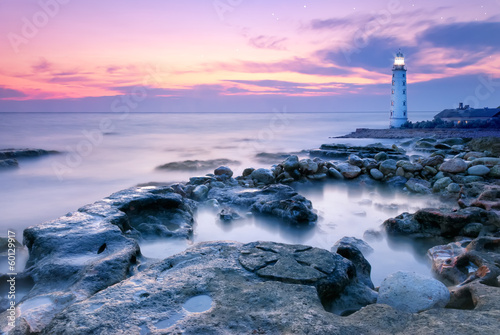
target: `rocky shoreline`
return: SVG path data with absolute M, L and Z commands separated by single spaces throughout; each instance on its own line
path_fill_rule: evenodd
M 210 175 L 190 178 L 189 182 L 163 186 L 136 187 L 121 191 L 53 221 L 28 228 L 24 232 L 24 243 L 30 252 L 26 270 L 15 279 L 28 292 L 11 312 L 3 299 L 1 305 L 0 327 L 5 334 L 223 334 L 231 333 L 246 334 L 344 334 L 349 333 L 372 334 L 494 334 L 500 326 L 500 202 L 500 149 L 498 137 L 470 141 L 459 138 L 417 138 L 389 147 L 377 144 L 363 147 L 327 144 L 309 153 L 311 158 L 300 159 L 293 154 L 269 169 L 246 168 L 241 175 L 234 177 L 230 167 L 220 166 Z M 380 229 L 389 236 L 431 241 L 433 246 L 428 253 L 436 279 L 399 271 L 387 277 L 379 287 L 374 287 L 370 277 L 371 266 L 362 253 L 369 249 L 365 242 L 346 237 L 336 243 L 330 251 L 309 246 L 260 241 L 245 244 L 223 241 L 197 244 L 183 252 L 160 261 L 149 259 L 141 254 L 139 243 L 143 241 L 173 238 L 191 240 L 195 228 L 194 215 L 198 208 L 207 206 L 217 210 L 220 220 L 228 223 L 248 215 L 272 217 L 284 225 L 314 225 L 319 218 L 312 202 L 296 192 L 292 186 L 298 183 L 320 183 L 327 180 L 338 182 L 356 181 L 364 185 L 381 185 L 428 196 L 437 196 L 456 205 L 453 210 L 424 208 L 414 213 L 404 213 L 385 221 Z M 16 318 L 16 327 L 7 324 L 12 312 Z M 2 275 L 1 282 L 7 281 L 7 275 Z
M 407 139 L 412 138 L 433 137 L 438 139 L 453 138 L 471 138 L 494 137 L 500 137 L 500 129 L 443 129 L 439 128 L 435 129 L 402 129 L 398 128 L 388 129 L 378 129 L 358 128 L 353 132 L 346 135 L 335 137 L 336 138 L 365 138 L 388 139 Z

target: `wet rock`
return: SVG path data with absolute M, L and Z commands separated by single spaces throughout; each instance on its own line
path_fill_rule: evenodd
M 482 230 L 483 230 L 484 226 L 483 224 L 475 222 L 476 223 L 470 223 L 464 226 L 460 232 L 459 233 L 460 236 L 470 237 L 474 238 L 478 237 Z
M 438 144 L 434 145 L 434 148 L 441 150 L 450 150 L 452 147 L 451 146 L 444 143 L 436 143 Z
M 387 153 L 383 152 L 378 152 L 380 153 L 377 153 L 374 157 L 375 160 L 379 162 L 384 161 L 384 160 L 388 159 L 388 157 Z
M 291 155 L 293 156 L 288 157 L 282 164 L 285 171 L 290 172 L 296 170 L 298 170 L 300 165 L 299 164 L 299 160 L 297 156 L 295 155 Z
M 398 310 L 411 313 L 416 313 L 435 308 L 442 308 L 446 306 L 450 299 L 450 295 L 448 289 L 438 280 L 415 273 L 409 272 L 399 271 L 385 278 L 379 289 L 378 304 L 386 304 Z
M 194 200 L 201 201 L 205 200 L 208 193 L 209 189 L 206 185 L 199 185 L 195 187 L 192 193 L 192 197 Z
M 313 223 L 317 220 L 317 216 L 313 210 L 311 202 L 299 194 L 292 188 L 288 186 L 279 184 L 275 184 L 263 188 L 257 191 L 253 190 L 249 191 L 243 188 L 238 187 L 223 189 L 210 189 L 208 196 L 209 199 L 216 199 L 221 205 L 252 212 L 256 214 L 269 215 L 293 224 L 309 224 Z
M 463 172 L 467 170 L 467 163 L 462 159 L 458 158 L 454 158 L 445 162 L 440 166 L 439 170 L 444 172 L 453 173 L 459 173 Z
M 487 175 L 490 171 L 490 169 L 484 165 L 474 165 L 476 166 L 472 166 L 466 170 L 469 175 L 479 176 L 483 176 Z
M 393 174 L 395 173 L 397 168 L 397 164 L 396 160 L 392 159 L 388 159 L 384 161 L 379 165 L 379 169 L 384 175 Z
M 334 243 L 333 247 L 331 249 L 332 252 L 336 252 L 340 244 L 341 245 L 350 245 L 355 247 L 365 255 L 367 255 L 373 252 L 374 250 L 368 243 L 360 239 L 353 237 L 344 236 L 341 239 Z
M 262 168 L 253 171 L 250 176 L 255 182 L 264 184 L 266 185 L 274 183 L 274 176 L 271 170 Z
M 380 171 L 377 169 L 371 169 L 370 171 L 370 175 L 376 180 L 382 180 L 384 178 L 384 174 Z
M 421 163 L 422 166 L 430 166 L 434 167 L 439 165 L 443 163 L 444 161 L 444 157 L 440 155 L 437 155 L 433 156 L 423 159 Z
M 412 163 L 408 161 L 398 161 L 397 164 L 398 167 L 402 167 L 405 171 L 410 172 L 417 172 L 422 170 L 423 168 L 423 166 L 421 164 L 417 163 Z
M 221 179 L 222 180 L 226 180 L 232 177 L 233 175 L 233 171 L 228 167 L 224 166 L 220 166 L 214 170 L 214 175 Z
M 299 162 L 299 167 L 300 171 L 304 174 L 315 174 L 318 170 L 318 164 L 312 160 L 310 159 L 304 159 Z
M 196 186 L 206 184 L 214 180 L 214 178 L 207 176 L 201 176 L 199 177 L 191 177 L 189 183 L 190 184 Z
M 394 218 L 386 220 L 383 224 L 388 234 L 393 235 L 405 235 L 413 238 L 448 237 L 452 237 L 457 236 L 464 226 L 470 223 L 477 222 L 491 226 L 497 226 L 500 222 L 497 214 L 479 208 L 469 207 L 470 208 L 460 209 L 456 211 L 432 209 L 423 209 L 419 210 L 414 214 L 404 213 Z
M 500 165 L 494 165 L 490 170 L 489 177 L 497 179 L 500 179 Z
M 484 165 L 489 168 L 494 167 L 492 166 L 499 165 L 500 163 L 500 158 L 492 157 L 481 157 L 483 158 L 478 158 L 473 160 L 470 164 L 471 166 L 480 165 Z
M 402 167 L 398 167 L 396 170 L 396 176 L 398 176 L 405 177 L 405 173 L 406 174 L 404 169 Z
M 360 167 L 360 168 L 363 167 L 363 161 L 359 156 L 352 154 L 351 154 L 348 159 L 348 163 L 355 166 Z
M 328 171 L 328 175 L 333 178 L 335 179 L 339 179 L 340 180 L 344 179 L 344 177 L 337 169 L 333 168 L 329 168 Z
M 4 160 L 0 160 L 0 169 L 18 168 L 19 166 L 19 164 L 17 160 L 15 159 L 2 159 Z
M 440 192 L 444 190 L 448 185 L 452 183 L 452 179 L 448 177 L 444 177 L 437 180 L 435 182 L 432 188 L 433 192 Z
M 407 181 L 407 179 L 401 176 L 394 176 L 386 181 L 387 185 L 392 188 L 397 189 L 402 189 L 405 185 Z
M 220 220 L 226 222 L 230 222 L 234 220 L 237 220 L 242 218 L 240 214 L 233 209 L 231 208 L 226 208 L 228 207 L 224 208 L 219 212 L 219 216 Z
M 245 170 L 244 168 L 242 175 L 243 177 L 247 177 L 251 175 L 255 170 L 254 168 L 246 168 Z
M 218 166 L 235 165 L 240 165 L 240 162 L 238 161 L 227 159 L 213 159 L 211 160 L 190 160 L 175 162 L 168 163 L 157 167 L 157 169 L 163 170 L 182 171 L 192 171 L 209 170 L 217 168 Z
M 431 192 L 430 187 L 431 186 L 430 182 L 417 178 L 411 178 L 406 182 L 405 187 L 411 192 L 423 194 L 427 194 Z
M 338 171 L 342 174 L 344 178 L 349 179 L 353 179 L 357 177 L 361 174 L 361 170 L 359 167 L 346 163 L 341 163 L 336 166 L 336 167 Z
M 369 158 L 364 158 L 363 161 L 363 165 L 362 167 L 368 171 L 374 168 L 376 168 L 378 167 L 378 163 L 375 159 Z

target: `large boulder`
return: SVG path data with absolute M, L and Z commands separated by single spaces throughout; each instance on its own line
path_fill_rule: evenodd
M 435 279 L 411 272 L 399 271 L 384 279 L 379 289 L 378 304 L 386 304 L 394 308 L 405 312 L 416 313 L 435 308 L 441 308 L 446 306 L 450 299 L 450 293 L 444 284 Z

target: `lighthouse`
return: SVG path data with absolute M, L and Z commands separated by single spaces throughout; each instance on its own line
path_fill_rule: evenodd
M 394 62 L 392 72 L 391 100 L 390 119 L 390 128 L 400 128 L 407 120 L 407 79 L 406 74 L 407 70 L 405 66 L 404 55 L 399 51 L 396 56 Z

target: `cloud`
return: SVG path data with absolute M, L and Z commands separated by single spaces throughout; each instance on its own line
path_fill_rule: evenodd
M 51 70 L 53 65 L 44 58 L 42 56 L 36 63 L 31 66 L 33 67 L 31 67 L 34 72 L 47 72 Z
M 20 98 L 21 98 L 27 97 L 28 96 L 24 93 L 18 90 L 11 89 L 2 87 L 0 87 L 0 99 Z
M 451 48 L 459 50 L 474 51 L 480 52 L 486 49 L 500 51 L 500 22 L 468 22 L 464 23 L 455 23 L 432 26 L 426 30 L 418 37 L 421 42 L 427 42 L 434 46 L 438 47 Z
M 340 28 L 349 27 L 353 25 L 353 20 L 352 16 L 348 16 L 350 17 L 340 18 L 332 18 L 323 20 L 317 19 L 311 21 L 309 27 L 314 30 L 321 30 L 325 29 L 334 30 Z
M 282 38 L 271 36 L 259 35 L 261 36 L 254 37 L 249 39 L 249 44 L 254 47 L 261 49 L 284 50 L 286 50 L 285 43 L 287 40 L 287 38 Z

